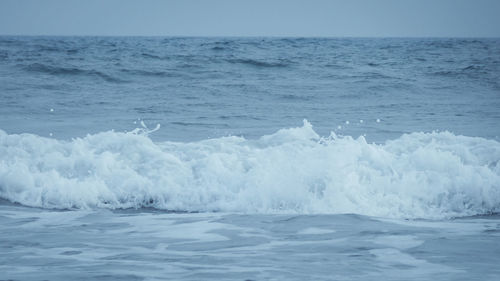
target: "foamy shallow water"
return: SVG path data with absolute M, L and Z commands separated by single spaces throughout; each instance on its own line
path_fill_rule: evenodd
M 0 264 L 2 279 L 11 280 L 273 280 L 430 280 L 497 280 L 500 275 L 499 262 L 500 219 L 496 216 L 474 217 L 443 221 L 412 221 L 397 219 L 385 219 L 355 215 L 243 215 L 220 213 L 171 213 L 149 210 L 130 210 L 120 211 L 98 210 L 76 211 L 55 211 L 18 206 L 3 202 L 0 206 L 1 241 Z
M 69 141 L 57 140 L 30 134 L 14 135 L 0 131 L 0 196 L 6 200 L 0 201 L 1 248 L 0 271 L 5 280 L 322 280 L 431 280 L 497 280 L 500 276 L 499 261 L 500 218 L 495 213 L 500 209 L 499 172 L 500 144 L 494 140 L 457 136 L 451 133 L 415 133 L 381 144 L 367 143 L 365 139 L 339 136 L 320 137 L 306 120 L 302 127 L 284 129 L 256 140 L 232 137 L 195 142 L 153 142 L 145 128 L 131 133 L 106 132 Z

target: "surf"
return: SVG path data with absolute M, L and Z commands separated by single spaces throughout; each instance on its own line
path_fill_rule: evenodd
M 154 142 L 149 136 L 155 130 L 137 129 L 128 133 L 110 131 L 93 134 L 67 141 L 30 134 L 8 134 L 0 129 L 0 198 L 27 206 L 55 209 L 93 209 L 154 208 L 164 210 L 195 212 L 229 212 L 259 214 L 341 214 L 350 213 L 380 217 L 437 219 L 489 214 L 500 212 L 500 143 L 489 139 L 456 135 L 450 132 L 412 133 L 380 144 L 368 143 L 363 136 L 355 138 L 332 133 L 328 136 L 320 136 L 305 119 L 301 127 L 281 129 L 274 133 L 254 139 L 232 136 L 193 142 Z

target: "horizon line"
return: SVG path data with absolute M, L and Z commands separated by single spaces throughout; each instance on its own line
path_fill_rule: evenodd
M 377 36 L 340 35 L 159 35 L 161 34 L 153 35 L 127 35 L 123 34 L 117 35 L 109 35 L 101 34 L 97 35 L 93 34 L 0 34 L 0 37 L 6 37 L 10 36 L 15 37 L 156 37 L 187 38 L 325 38 L 323 39 L 346 38 L 372 39 L 379 38 L 393 38 L 410 39 L 441 38 L 472 39 L 496 39 L 500 38 L 500 35 L 496 36 L 462 36 L 464 35 L 456 36 L 436 36 L 432 35 L 420 36 L 403 36 L 399 35 Z

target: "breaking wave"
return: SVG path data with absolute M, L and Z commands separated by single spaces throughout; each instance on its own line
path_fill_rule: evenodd
M 68 208 L 132 208 L 151 207 L 160 209 L 180 211 L 262 213 L 353 213 L 366 215 L 401 218 L 444 218 L 495 213 L 500 211 L 500 142 L 476 137 L 457 136 L 449 132 L 408 134 L 382 144 L 368 144 L 363 137 L 336 136 L 320 137 L 305 120 L 302 127 L 281 130 L 253 141 L 238 137 L 227 137 L 188 143 L 174 142 L 153 142 L 148 136 L 148 130 L 136 130 L 131 133 L 105 132 L 65 141 L 42 137 L 30 134 L 10 135 L 0 130 L 0 198 L 28 206 L 63 209 Z

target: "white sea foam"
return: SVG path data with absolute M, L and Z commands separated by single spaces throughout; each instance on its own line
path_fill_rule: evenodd
M 382 144 L 369 144 L 362 136 L 356 139 L 333 135 L 322 139 L 306 120 L 302 127 L 281 130 L 256 140 L 249 140 L 239 137 L 227 137 L 190 143 L 168 142 L 153 142 L 144 130 L 137 130 L 131 133 L 105 132 L 69 141 L 63 141 L 30 134 L 9 135 L 0 130 L 0 197 L 23 205 L 50 208 L 138 208 L 146 206 L 163 209 L 185 211 L 213 211 L 255 213 L 352 213 L 387 217 L 424 218 L 441 218 L 500 212 L 500 143 L 482 138 L 458 136 L 448 132 L 408 134 Z

